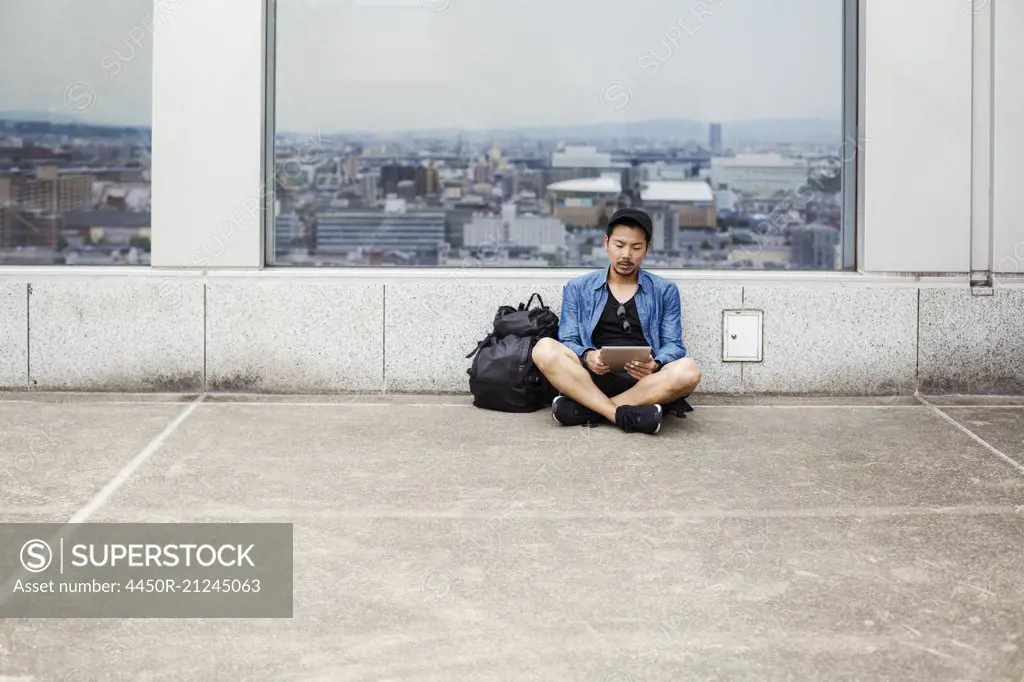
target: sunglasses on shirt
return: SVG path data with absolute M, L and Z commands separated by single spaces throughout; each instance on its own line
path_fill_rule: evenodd
M 620 321 L 622 331 L 627 334 L 629 334 L 631 330 L 631 326 L 629 322 L 626 318 L 626 308 L 624 304 L 620 304 L 619 308 L 617 310 L 617 315 Z

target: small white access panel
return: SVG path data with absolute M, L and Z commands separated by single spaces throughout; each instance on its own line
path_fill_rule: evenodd
M 723 362 L 762 362 L 762 346 L 763 310 L 724 310 L 723 315 Z

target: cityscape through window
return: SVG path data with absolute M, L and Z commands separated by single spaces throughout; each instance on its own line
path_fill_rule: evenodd
M 51 0 L 4 3 L 0 25 L 0 202 L 0 265 L 149 265 L 151 249 L 150 165 L 152 106 L 152 45 L 154 36 L 173 13 L 173 1 L 162 15 L 151 0 Z
M 621 206 L 641 206 L 653 216 L 655 230 L 646 266 L 666 268 L 838 269 L 842 267 L 842 176 L 858 145 L 843 134 L 843 2 L 707 0 L 687 6 L 669 0 L 520 2 L 282 0 L 277 4 L 273 256 L 275 265 L 368 266 L 592 267 L 604 263 L 603 238 L 608 219 Z

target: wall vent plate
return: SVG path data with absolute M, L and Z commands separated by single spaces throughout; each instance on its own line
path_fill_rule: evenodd
M 761 362 L 763 358 L 762 354 L 763 344 L 763 311 L 745 309 L 741 310 L 723 310 L 723 362 Z

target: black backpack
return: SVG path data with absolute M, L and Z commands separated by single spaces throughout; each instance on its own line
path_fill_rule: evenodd
M 493 330 L 465 357 L 474 359 L 467 372 L 474 405 L 481 408 L 507 412 L 532 412 L 550 405 L 557 392 L 532 361 L 532 349 L 541 338 L 557 338 L 559 317 L 545 305 L 539 294 L 534 293 L 525 305 L 521 302 L 518 307 L 501 306 L 494 317 Z M 535 296 L 540 306 L 529 309 Z

